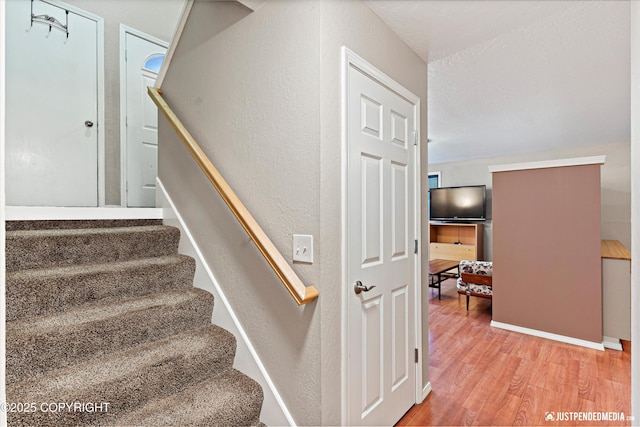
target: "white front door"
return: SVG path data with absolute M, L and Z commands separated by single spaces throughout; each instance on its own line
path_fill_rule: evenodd
M 416 401 L 416 308 L 418 257 L 414 252 L 414 244 L 417 234 L 417 209 L 416 148 L 413 142 L 414 134 L 417 130 L 417 100 L 411 101 L 354 66 L 349 66 L 347 73 L 347 149 L 348 155 L 347 178 L 347 234 L 348 277 L 347 290 L 348 330 L 348 424 L 353 425 L 394 425 Z M 365 288 L 357 295 L 354 288 L 359 284 Z
M 157 174 L 157 135 L 158 131 L 157 108 L 147 93 L 147 87 L 154 86 L 159 70 L 167 49 L 167 43 L 150 37 L 134 34 L 129 30 L 124 29 L 125 66 L 124 87 L 122 92 L 125 98 L 124 103 L 124 113 L 126 157 L 125 165 L 126 171 L 126 207 L 155 207 L 155 181 Z
M 6 6 L 6 189 L 6 205 L 41 206 L 98 206 L 98 133 L 101 129 L 98 120 L 98 25 L 95 21 L 53 5 L 39 1 L 7 1 Z M 39 23 L 31 23 L 32 5 L 34 15 L 52 18 L 68 26 L 68 33 Z

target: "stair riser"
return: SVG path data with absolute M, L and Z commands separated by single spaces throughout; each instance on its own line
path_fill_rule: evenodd
M 87 273 L 77 269 L 60 271 L 50 270 L 45 274 L 41 271 L 16 272 L 8 274 L 6 280 L 7 322 L 23 318 L 57 313 L 77 307 L 87 303 L 109 303 L 130 297 L 136 297 L 162 291 L 191 288 L 195 269 L 195 261 L 190 257 L 174 255 L 170 258 L 163 258 L 161 263 L 154 258 L 147 261 L 138 261 L 97 267 Z
M 135 356 L 132 362 L 134 370 L 127 366 L 134 373 L 119 374 L 117 366 L 113 369 L 112 379 L 88 386 L 82 382 L 82 378 L 75 378 L 76 384 L 72 381 L 65 381 L 63 386 L 54 380 L 44 381 L 39 377 L 22 385 L 9 385 L 7 392 L 8 400 L 14 402 L 34 401 L 75 402 L 109 402 L 108 411 L 75 413 L 67 411 L 52 413 L 38 411 L 34 413 L 9 413 L 9 425 L 89 425 L 104 424 L 114 417 L 123 416 L 126 412 L 146 404 L 151 400 L 166 397 L 207 380 L 231 369 L 235 353 L 235 338 L 226 331 L 212 325 L 203 329 L 191 339 L 206 343 L 195 353 L 177 354 L 170 349 L 148 345 L 137 349 L 154 355 L 137 364 Z M 155 355 L 166 352 L 170 355 L 164 358 Z M 128 355 L 135 355 L 134 351 L 129 351 Z M 163 341 L 171 343 L 171 338 Z M 107 363 L 113 363 L 112 359 Z
M 76 229 L 99 228 L 127 227 L 138 226 L 161 225 L 163 220 L 155 219 L 120 219 L 108 220 L 25 220 L 7 221 L 5 224 L 5 231 L 30 230 L 61 229 Z
M 261 388 L 255 381 L 235 370 L 233 370 L 196 387 L 174 395 L 165 399 L 159 399 L 132 413 L 122 418 L 116 418 L 114 425 L 129 426 L 147 426 L 152 427 L 163 426 L 246 426 L 258 424 L 260 412 L 263 400 L 263 393 Z M 210 396 L 215 396 L 215 406 L 211 401 Z
M 30 330 L 22 325 L 15 327 L 14 322 L 7 322 L 6 352 L 7 381 L 17 381 L 55 369 L 65 367 L 96 356 L 129 348 L 139 344 L 161 339 L 209 324 L 211 320 L 213 296 L 207 292 L 194 289 L 198 296 L 183 303 L 172 305 L 161 305 L 133 311 L 101 320 L 65 325 L 55 329 Z
M 113 232 L 101 233 L 82 232 L 75 234 L 62 231 L 58 233 L 52 230 L 36 231 L 17 231 L 7 233 L 6 270 L 11 271 L 27 269 L 36 269 L 79 264 L 98 263 L 167 255 L 177 252 L 179 237 L 179 230 L 171 227 L 157 227 L 151 231 L 140 231 L 134 227 L 127 228 L 115 228 Z

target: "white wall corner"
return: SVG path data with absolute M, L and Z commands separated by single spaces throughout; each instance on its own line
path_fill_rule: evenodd
M 254 11 L 261 7 L 265 2 L 263 1 L 265 0 L 236 0 L 240 3 L 244 5 L 250 9 Z
M 244 373 L 256 381 L 262 386 L 264 397 L 260 421 L 270 426 L 296 426 L 295 422 L 244 329 L 201 252 L 190 231 L 159 178 L 156 178 L 156 205 L 163 210 L 163 223 L 178 228 L 180 233 L 179 253 L 193 257 L 196 262 L 196 270 L 194 280 L 194 286 L 205 290 L 213 294 L 216 302 L 212 317 L 212 323 L 226 329 L 236 337 L 237 347 L 234 362 L 234 368 Z
M 166 55 L 159 72 L 155 84 L 155 88 L 161 88 L 168 69 L 172 60 L 173 55 L 176 49 L 185 27 L 187 21 L 194 3 L 194 0 L 186 0 L 182 10 L 168 49 Z
M 635 320 L 640 313 L 640 256 L 640 237 L 640 192 L 640 81 L 640 37 L 640 2 L 630 2 L 631 40 L 631 47 L 630 51 L 631 59 L 631 234 L 632 238 L 631 247 L 632 256 L 631 267 L 632 272 L 631 287 L 631 318 Z M 640 353 L 637 349 L 637 345 L 640 341 L 640 322 L 632 320 L 631 331 L 632 352 L 631 357 L 631 414 L 635 417 L 631 424 L 636 426 L 640 425 Z

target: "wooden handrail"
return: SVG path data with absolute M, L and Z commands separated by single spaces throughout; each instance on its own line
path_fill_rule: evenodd
M 315 300 L 319 294 L 315 286 L 305 286 L 297 275 L 233 191 L 179 119 L 164 100 L 160 89 L 148 87 L 148 93 L 160 110 L 162 112 L 206 176 L 215 188 L 262 254 L 298 305 L 303 305 Z

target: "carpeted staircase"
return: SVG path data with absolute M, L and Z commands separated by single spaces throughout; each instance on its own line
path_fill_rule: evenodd
M 237 341 L 228 331 L 211 324 L 213 295 L 193 286 L 195 264 L 192 258 L 178 254 L 179 231 L 155 221 L 122 220 L 118 221 L 69 221 L 7 222 L 6 247 L 6 298 L 7 302 L 6 377 L 9 426 L 98 425 L 147 426 L 227 426 L 258 425 L 263 396 L 259 384 L 232 368 Z

